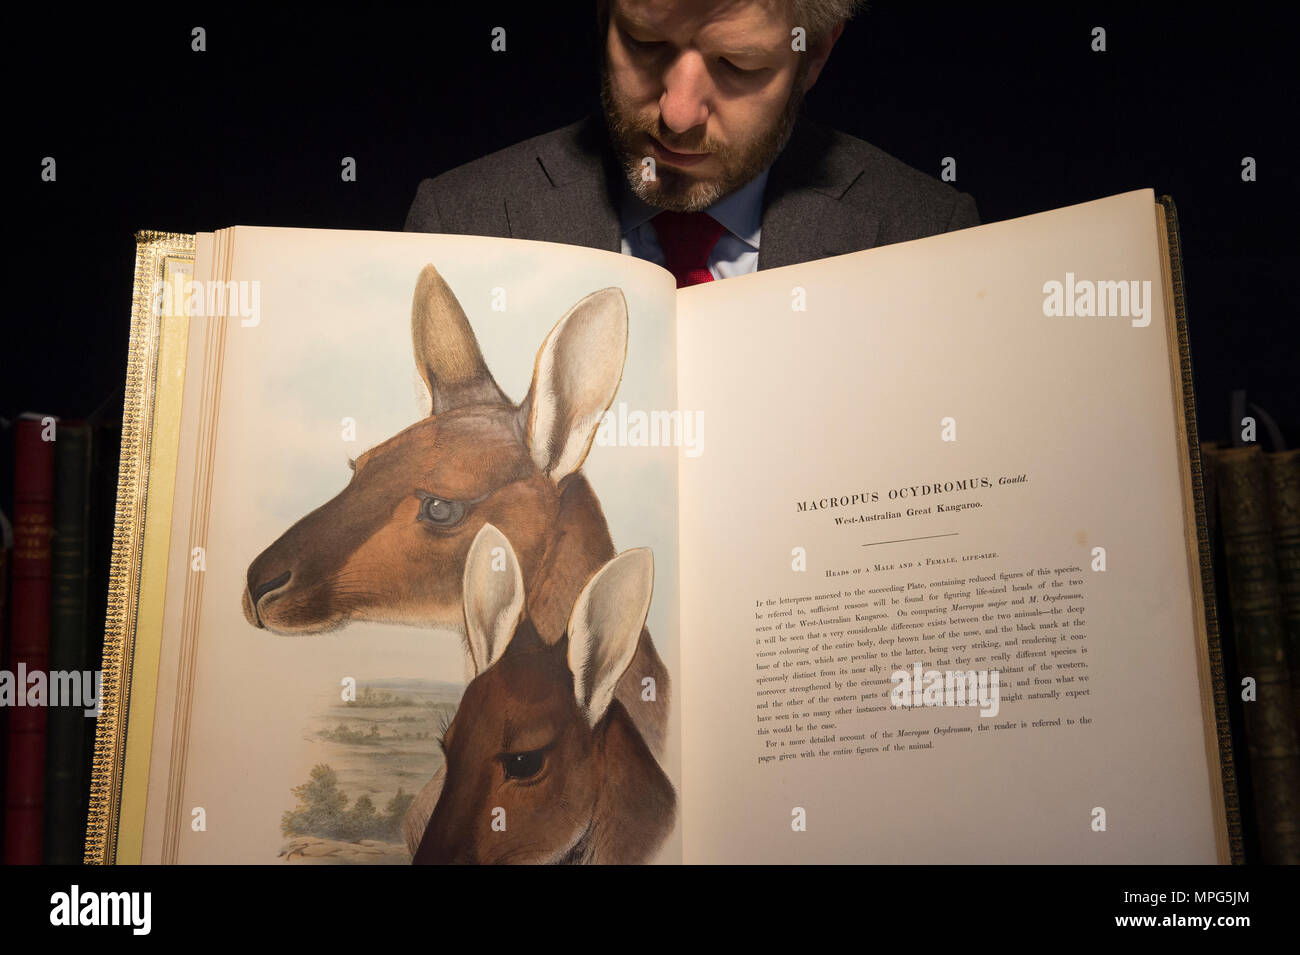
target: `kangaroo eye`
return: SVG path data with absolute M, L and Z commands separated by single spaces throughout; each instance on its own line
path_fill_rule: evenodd
M 544 764 L 545 750 L 537 750 L 529 752 L 512 754 L 506 754 L 502 757 L 507 779 L 527 779 L 537 775 L 541 770 Z
M 419 519 L 429 524 L 441 527 L 448 527 L 454 525 L 460 521 L 464 515 L 467 506 L 462 502 L 451 501 L 421 492 L 417 492 L 421 500 Z

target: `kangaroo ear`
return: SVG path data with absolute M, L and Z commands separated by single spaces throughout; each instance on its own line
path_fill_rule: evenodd
M 468 648 L 474 677 L 483 673 L 502 656 L 510 642 L 522 616 L 524 604 L 524 589 L 521 573 L 511 545 L 502 533 L 491 524 L 484 524 L 472 542 L 466 562 L 463 583 L 463 598 Z
M 589 450 L 602 415 L 612 401 L 621 380 L 627 348 L 628 325 L 626 300 L 619 288 L 606 288 L 584 297 L 556 324 L 538 352 L 530 391 L 520 407 L 521 420 L 534 463 L 556 482 L 580 468 Z
M 415 363 L 432 397 L 432 413 L 436 415 L 453 408 L 475 404 L 499 404 L 508 402 L 488 370 L 467 317 L 450 288 L 431 263 L 422 269 L 417 281 L 412 303 L 412 333 Z
M 585 586 L 576 603 L 569 622 L 568 663 L 574 677 L 575 697 L 593 728 L 604 715 L 612 700 L 618 683 L 634 657 L 649 608 L 653 587 L 653 557 L 649 548 L 638 548 L 623 552 L 603 566 Z

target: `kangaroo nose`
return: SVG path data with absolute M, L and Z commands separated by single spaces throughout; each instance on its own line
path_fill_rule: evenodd
M 255 607 L 263 596 L 283 586 L 290 578 L 291 572 L 287 571 L 256 588 L 250 590 L 253 604 Z

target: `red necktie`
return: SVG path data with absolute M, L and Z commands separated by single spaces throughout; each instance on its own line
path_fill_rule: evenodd
M 665 266 L 675 277 L 679 288 L 712 281 L 713 277 L 708 268 L 708 257 L 724 230 L 723 226 L 704 212 L 685 213 L 672 211 L 662 211 L 651 219 L 665 256 Z

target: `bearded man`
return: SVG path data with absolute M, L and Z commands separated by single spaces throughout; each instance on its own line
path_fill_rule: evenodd
M 602 0 L 596 6 L 603 45 L 600 86 L 603 112 L 421 182 L 405 223 L 408 231 L 488 235 L 561 242 L 632 254 L 669 268 L 680 287 L 978 225 L 975 200 L 862 141 L 804 119 L 799 110 L 860 0 Z

